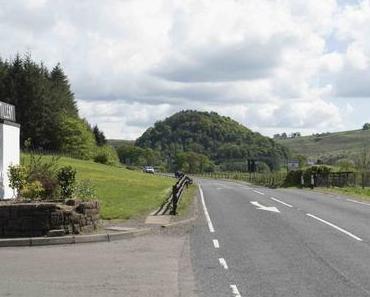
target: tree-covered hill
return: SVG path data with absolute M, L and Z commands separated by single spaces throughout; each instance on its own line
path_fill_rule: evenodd
M 156 122 L 154 126 L 148 129 L 141 137 L 136 140 L 136 146 L 144 148 L 149 148 L 161 152 L 161 155 L 165 158 L 174 160 L 179 153 L 188 152 L 192 152 L 205 155 L 214 162 L 224 167 L 223 169 L 239 169 L 235 167 L 245 167 L 246 159 L 251 158 L 262 161 L 274 169 L 278 168 L 281 163 L 285 161 L 288 155 L 288 150 L 284 147 L 276 143 L 271 139 L 254 132 L 228 117 L 221 116 L 214 112 L 203 112 L 188 110 L 179 112 L 161 121 Z

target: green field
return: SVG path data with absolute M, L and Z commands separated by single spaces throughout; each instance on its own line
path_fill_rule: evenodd
M 69 165 L 77 170 L 77 179 L 89 179 L 95 187 L 98 198 L 101 202 L 102 208 L 101 214 L 103 219 L 128 219 L 137 216 L 144 215 L 157 208 L 168 195 L 171 188 L 175 181 L 171 178 L 161 176 L 146 174 L 138 171 L 134 171 L 119 167 L 114 167 L 100 164 L 90 161 L 79 160 L 65 157 L 61 157 L 58 162 L 60 166 L 65 166 Z M 21 158 L 27 161 L 28 155 L 23 154 Z M 51 158 L 51 156 L 46 156 L 43 158 Z
M 304 136 L 291 139 L 281 140 L 277 140 L 277 142 L 288 147 L 293 153 L 301 154 L 313 159 L 328 158 L 341 155 L 346 156 L 350 156 L 359 153 L 366 145 L 370 146 L 370 130 L 356 130 L 352 131 L 338 132 L 320 136 Z

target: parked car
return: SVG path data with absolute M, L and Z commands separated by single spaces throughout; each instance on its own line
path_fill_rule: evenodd
M 151 166 L 144 166 L 143 171 L 143 172 L 153 174 L 155 173 L 155 169 Z

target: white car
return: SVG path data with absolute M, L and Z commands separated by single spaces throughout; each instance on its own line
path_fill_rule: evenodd
M 154 168 L 151 166 L 145 166 L 143 170 L 143 172 L 148 173 L 154 174 L 155 172 Z

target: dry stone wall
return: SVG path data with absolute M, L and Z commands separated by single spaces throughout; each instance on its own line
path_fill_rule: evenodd
M 59 235 L 87 233 L 92 232 L 98 228 L 100 207 L 99 202 L 95 201 L 82 202 L 71 200 L 65 204 L 50 202 L 24 203 L 4 202 L 0 203 L 0 238 L 22 237 L 51 236 Z

